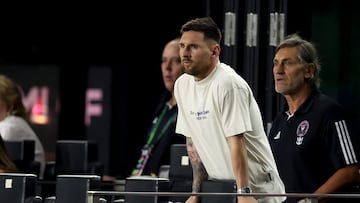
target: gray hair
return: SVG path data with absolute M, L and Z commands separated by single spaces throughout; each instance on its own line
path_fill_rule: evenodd
M 291 34 L 286 37 L 277 47 L 275 51 L 276 54 L 279 50 L 279 49 L 287 47 L 296 47 L 299 53 L 298 57 L 303 64 L 313 64 L 315 68 L 314 72 L 314 76 L 308 80 L 307 81 L 310 85 L 310 86 L 318 88 L 320 87 L 320 74 L 321 66 L 320 66 L 318 54 L 314 44 L 308 41 L 303 39 L 297 34 Z

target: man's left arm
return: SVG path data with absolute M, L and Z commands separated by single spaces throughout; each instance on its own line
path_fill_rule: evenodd
M 249 174 L 248 159 L 246 145 L 246 141 L 243 134 L 239 135 L 233 136 L 227 137 L 227 141 L 229 145 L 231 156 L 233 170 L 238 190 L 239 191 L 243 188 L 249 187 Z M 245 196 L 238 196 L 238 202 L 257 202 L 253 197 Z

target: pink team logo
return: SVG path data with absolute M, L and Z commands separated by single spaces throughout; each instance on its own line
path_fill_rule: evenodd
M 297 145 L 301 145 L 303 141 L 303 139 L 305 135 L 308 131 L 309 127 L 309 122 L 306 120 L 303 121 L 298 125 L 296 133 L 297 134 L 297 138 L 296 143 Z

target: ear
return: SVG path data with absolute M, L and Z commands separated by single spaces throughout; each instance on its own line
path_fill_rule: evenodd
M 314 77 L 315 67 L 313 63 L 308 63 L 310 64 L 306 64 L 304 72 L 305 72 L 305 78 L 310 78 L 310 79 Z
M 221 46 L 217 45 L 213 47 L 212 56 L 219 56 L 220 54 L 220 47 Z

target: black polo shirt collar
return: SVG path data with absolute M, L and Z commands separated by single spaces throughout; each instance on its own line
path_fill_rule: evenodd
M 320 95 L 320 91 L 316 88 L 314 88 L 307 99 L 305 101 L 294 114 L 294 115 L 299 113 L 303 114 L 309 112 L 311 107 L 313 104 L 316 98 Z M 290 116 L 287 113 L 287 112 L 289 109 L 287 102 L 284 102 L 284 104 L 282 108 L 283 116 L 288 117 Z

